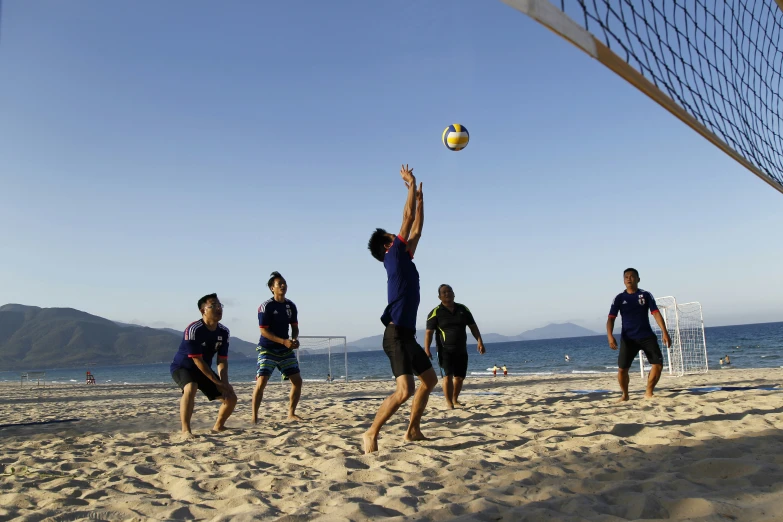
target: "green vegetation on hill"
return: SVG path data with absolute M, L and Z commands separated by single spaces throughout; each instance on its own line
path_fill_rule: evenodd
M 44 308 L 14 304 L 0 306 L 0 370 L 29 370 L 80 366 L 88 364 L 105 365 L 114 365 L 170 362 L 179 345 L 181 334 L 167 329 L 157 329 L 134 325 L 121 325 L 107 319 L 69 308 Z M 230 345 L 230 352 L 255 357 L 255 345 L 232 337 Z

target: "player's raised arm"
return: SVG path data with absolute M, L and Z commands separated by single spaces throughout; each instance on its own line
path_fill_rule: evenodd
M 419 188 L 416 194 L 416 199 L 415 218 L 413 223 L 411 233 L 407 245 L 407 249 L 410 253 L 411 257 L 413 257 L 419 241 L 420 239 L 423 226 L 424 215 L 423 192 L 423 188 L 420 182 Z
M 403 180 L 408 188 L 408 193 L 403 213 L 402 223 L 399 234 L 403 241 L 407 242 L 409 238 L 414 221 L 416 198 L 416 180 L 413 174 L 413 169 L 406 164 L 401 167 L 400 173 Z

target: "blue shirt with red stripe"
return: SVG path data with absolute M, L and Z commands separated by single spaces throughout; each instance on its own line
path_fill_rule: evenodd
M 289 339 L 289 325 L 298 325 L 298 313 L 296 305 L 290 299 L 285 299 L 284 302 L 277 302 L 273 297 L 261 304 L 258 310 L 258 320 L 260 329 L 267 329 L 276 336 L 285 339 Z M 265 348 L 270 348 L 278 350 L 291 351 L 283 345 L 275 342 L 261 335 L 259 341 L 259 345 Z
M 229 329 L 219 323 L 215 330 L 210 331 L 201 319 L 190 324 L 185 330 L 178 350 L 170 367 L 171 373 L 181 368 L 200 371 L 192 359 L 199 357 L 210 367 L 216 353 L 219 361 L 227 359 L 230 334 Z
M 618 313 L 622 316 L 622 326 L 621 335 L 627 339 L 638 340 L 647 338 L 655 335 L 651 327 L 649 319 L 648 312 L 651 314 L 659 312 L 654 298 L 650 292 L 640 289 L 633 293 L 629 293 L 625 291 L 617 295 L 610 308 L 609 317 L 617 317 Z
M 415 330 L 416 324 L 416 317 L 420 300 L 420 289 L 419 274 L 414 263 L 412 254 L 407 251 L 407 243 L 398 235 L 386 253 L 383 262 L 387 272 L 387 294 L 388 304 L 381 318 L 382 323 L 386 326 L 391 322 L 395 324 Z

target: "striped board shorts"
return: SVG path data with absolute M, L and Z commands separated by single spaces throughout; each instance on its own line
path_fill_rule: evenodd
M 256 349 L 258 353 L 257 360 L 257 370 L 256 377 L 271 376 L 276 368 L 285 376 L 288 377 L 300 373 L 298 361 L 293 350 L 285 349 L 279 349 L 264 347 L 259 345 Z

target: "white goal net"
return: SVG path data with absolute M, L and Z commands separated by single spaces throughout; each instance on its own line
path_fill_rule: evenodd
M 299 336 L 300 345 L 299 349 L 295 350 L 299 364 L 301 375 L 304 380 L 328 382 L 339 380 L 348 381 L 348 365 L 346 336 Z
M 665 348 L 663 343 L 662 333 L 654 318 L 650 319 L 651 325 L 658 338 L 661 347 L 664 352 L 664 370 L 674 376 L 682 376 L 687 374 L 704 373 L 708 371 L 706 340 L 704 330 L 702 310 L 700 303 L 693 302 L 678 304 L 675 298 L 671 296 L 656 298 L 656 304 L 660 312 L 671 340 L 671 347 Z M 649 368 L 649 364 L 644 354 L 640 351 L 640 365 L 642 377 Z

